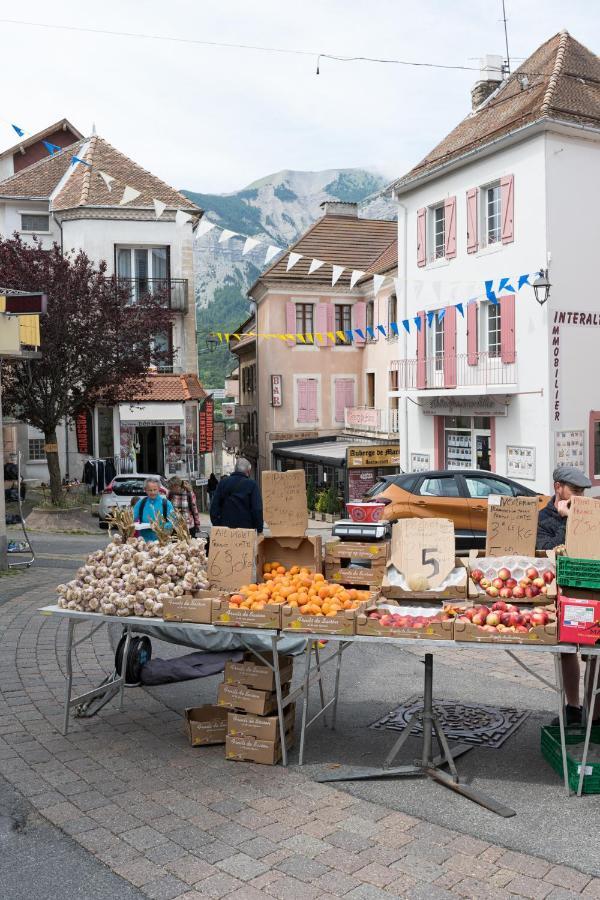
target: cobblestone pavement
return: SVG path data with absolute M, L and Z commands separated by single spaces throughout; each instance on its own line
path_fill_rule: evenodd
M 314 783 L 301 772 L 224 761 L 222 747 L 191 749 L 181 728 L 180 716 L 144 691 L 127 692 L 124 714 L 109 706 L 98 717 L 82 722 L 74 721 L 67 737 L 61 735 L 65 623 L 37 612 L 49 595 L 41 580 L 66 580 L 70 570 L 54 569 L 46 575 L 32 570 L 14 579 L 0 580 L 0 596 L 13 595 L 0 605 L 0 772 L 43 817 L 56 825 L 117 874 L 154 900 L 195 900 L 226 897 L 237 900 L 347 897 L 374 900 L 378 898 L 482 898 L 519 897 L 565 900 L 574 897 L 600 898 L 600 878 L 500 847 L 354 797 L 333 787 Z M 112 667 L 113 658 L 104 628 L 76 649 L 74 691 L 98 682 Z

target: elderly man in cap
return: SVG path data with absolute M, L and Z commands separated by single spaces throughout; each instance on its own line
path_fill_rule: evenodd
M 581 470 L 570 466 L 560 466 L 553 471 L 554 496 L 539 513 L 536 545 L 537 549 L 549 550 L 565 544 L 566 528 L 572 496 L 583 494 L 584 490 L 591 487 L 591 481 Z M 582 712 L 579 699 L 580 677 L 579 659 L 577 654 L 562 654 L 561 661 L 565 691 L 567 701 L 565 719 L 566 725 L 579 725 L 582 720 Z M 599 713 L 599 709 L 595 710 L 595 719 Z M 552 724 L 558 724 L 557 718 Z

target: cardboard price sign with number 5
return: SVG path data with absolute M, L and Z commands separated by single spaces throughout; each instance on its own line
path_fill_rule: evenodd
M 455 540 L 453 523 L 447 519 L 431 519 L 413 519 L 401 520 L 394 524 L 392 532 L 391 560 L 397 570 L 407 578 L 417 574 L 426 576 L 430 590 L 439 587 L 455 567 Z

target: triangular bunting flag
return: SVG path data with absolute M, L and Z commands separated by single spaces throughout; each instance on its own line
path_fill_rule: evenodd
M 344 266 L 337 265 L 333 265 L 332 270 L 332 286 L 334 286 L 339 279 L 344 270 Z
M 98 171 L 98 175 L 102 178 L 108 191 L 111 192 L 112 190 L 112 184 L 115 180 L 115 178 L 102 171 Z
M 159 200 L 154 198 L 152 202 L 154 206 L 156 218 L 159 219 L 162 215 L 166 208 L 166 204 Z
M 487 299 L 496 305 L 497 301 L 496 295 L 492 289 L 493 287 L 493 280 L 488 280 L 484 282 Z
M 210 221 L 203 217 L 200 221 L 196 230 L 196 236 L 200 237 L 207 233 L 211 230 L 216 227 L 214 223 Z
M 71 165 L 74 166 L 78 163 L 81 163 L 87 166 L 89 166 L 92 164 L 85 160 L 75 155 L 71 155 Z
M 373 275 L 373 292 L 376 297 L 378 293 L 382 286 L 384 281 L 385 281 L 386 277 L 385 275 Z
M 413 318 L 413 320 L 416 326 L 418 331 L 420 332 L 422 327 L 422 318 L 419 316 Z
M 358 335 L 361 340 L 365 341 L 366 339 L 364 332 L 360 329 L 355 329 L 355 333 Z
M 335 344 L 335 336 L 333 332 L 327 332 L 327 336 L 330 341 L 334 344 Z
M 15 131 L 19 137 L 23 137 L 25 133 L 20 127 L 14 124 L 10 125 Z
M 348 342 L 352 343 L 353 339 L 353 332 L 350 330 L 345 330 L 345 334 Z
M 393 280 L 396 294 L 397 298 L 403 297 L 404 289 L 404 283 L 402 278 L 398 277 L 394 277 Z
M 442 322 L 445 316 L 446 310 L 447 309 L 443 308 L 438 312 L 438 322 Z
M 275 256 L 281 252 L 281 248 L 277 247 L 273 245 L 270 245 L 267 250 L 265 258 L 265 264 L 268 264 Z
M 336 334 L 337 338 L 343 342 L 346 342 L 346 337 L 343 331 L 336 331 Z
M 422 292 L 424 286 L 422 281 L 416 281 L 414 284 L 414 297 L 416 302 L 418 302 Z
M 238 234 L 236 232 L 228 229 L 223 229 L 219 238 L 218 243 L 224 243 Z
M 318 343 L 323 343 L 323 337 L 322 333 L 315 333 L 315 338 L 320 342 Z
M 529 274 L 523 274 L 519 276 L 518 281 L 518 285 L 517 289 L 519 290 L 526 284 L 530 285 L 529 278 Z
M 375 340 L 375 333 L 373 327 L 367 325 L 366 330 L 366 331 L 371 340 Z
M 500 293 L 504 290 L 515 294 L 515 289 L 510 283 L 510 277 L 503 277 L 500 281 L 498 288 L 498 293 Z
M 224 337 L 225 343 L 229 343 L 230 334 L 229 333 L 225 333 Z
M 290 252 L 288 258 L 286 269 L 286 271 L 290 271 L 297 263 L 302 257 L 302 254 L 294 252 Z
M 407 333 L 410 333 L 410 323 L 408 319 L 406 319 L 402 321 L 402 323 Z
M 216 334 L 218 338 L 220 343 L 222 343 L 223 339 L 222 334 L 221 332 L 217 332 Z
M 365 271 L 361 270 L 356 270 L 352 270 L 350 281 L 350 288 L 353 288 L 357 281 L 365 275 Z
M 306 343 L 306 341 L 303 335 L 299 333 L 297 335 L 296 333 L 296 338 L 299 343 L 304 344 Z
M 261 244 L 261 241 L 251 237 L 247 237 L 243 248 L 242 255 L 246 255 L 246 254 L 254 249 Z
M 383 325 L 379 324 L 377 326 L 377 330 L 381 332 L 384 337 L 387 336 L 386 333 L 385 327 Z
M 393 335 L 398 336 L 399 332 L 398 326 L 396 322 L 391 322 L 390 324 L 390 328 L 393 334 Z
M 126 185 L 124 189 L 123 195 L 118 205 L 124 205 L 134 200 L 141 195 L 141 192 L 133 188 L 128 185 Z
M 435 314 L 435 311 L 430 311 L 428 312 L 427 313 L 427 321 L 428 327 L 431 327 Z
M 313 258 L 310 265 L 308 272 L 309 275 L 312 274 L 324 265 L 324 261 L 316 258 Z
M 175 217 L 175 222 L 177 227 L 182 227 L 189 222 L 193 217 L 181 209 L 177 209 Z
M 52 156 L 54 153 L 59 152 L 62 148 L 58 145 L 56 145 L 48 141 L 44 140 L 42 142 L 45 147 Z
M 455 307 L 464 319 L 464 309 L 463 304 L 464 303 L 460 302 L 456 304 L 455 303 Z
M 314 343 L 314 339 L 312 334 L 307 334 L 305 336 L 306 338 L 306 342 L 312 344 Z

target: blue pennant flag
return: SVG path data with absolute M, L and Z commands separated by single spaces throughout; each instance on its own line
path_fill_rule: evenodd
M 361 340 L 365 341 L 366 339 L 364 332 L 360 329 L 355 329 L 355 333 L 358 335 Z
M 522 286 L 526 284 L 530 285 L 529 278 L 529 274 L 523 274 L 519 276 L 518 283 L 518 289 L 519 291 L 522 287 Z
M 62 149 L 59 145 L 57 145 L 45 140 L 41 141 L 45 147 L 51 155 L 58 152 Z
M 407 333 L 410 333 L 410 323 L 408 319 L 406 319 L 402 321 L 402 323 Z
M 443 321 L 446 312 L 446 308 L 442 308 L 438 313 L 438 322 L 439 322 Z
M 422 327 L 422 320 L 420 316 L 414 317 L 414 321 L 418 331 L 420 332 Z
M 77 164 L 77 163 L 81 163 L 87 166 L 91 166 L 91 163 L 85 160 L 74 155 L 71 158 L 71 165 L 73 166 Z
M 377 325 L 377 330 L 381 332 L 384 336 L 386 336 L 386 332 L 384 326 L 380 325 Z M 374 331 L 372 327 L 367 327 L 367 333 L 368 331 L 370 337 L 374 339 L 375 337 Z
M 390 328 L 393 334 L 397 336 L 399 332 L 397 323 L 395 322 L 391 322 L 390 324 Z
M 485 283 L 486 296 L 491 303 L 497 304 L 497 300 L 496 295 L 492 289 L 493 287 L 493 280 L 486 280 Z
M 435 315 L 435 311 L 429 311 L 431 312 L 427 312 L 427 323 L 430 328 L 431 326 Z
M 507 276 L 501 279 L 498 289 L 498 294 L 504 290 L 510 292 L 515 293 L 514 287 L 510 284 L 510 280 Z
M 345 330 L 345 335 L 348 341 L 351 342 L 353 341 L 353 334 L 352 330 Z
M 25 133 L 20 127 L 14 124 L 11 126 L 15 131 L 19 137 L 23 137 Z
M 464 310 L 463 303 L 461 302 L 456 304 L 455 303 L 455 307 L 459 312 L 464 319 Z

